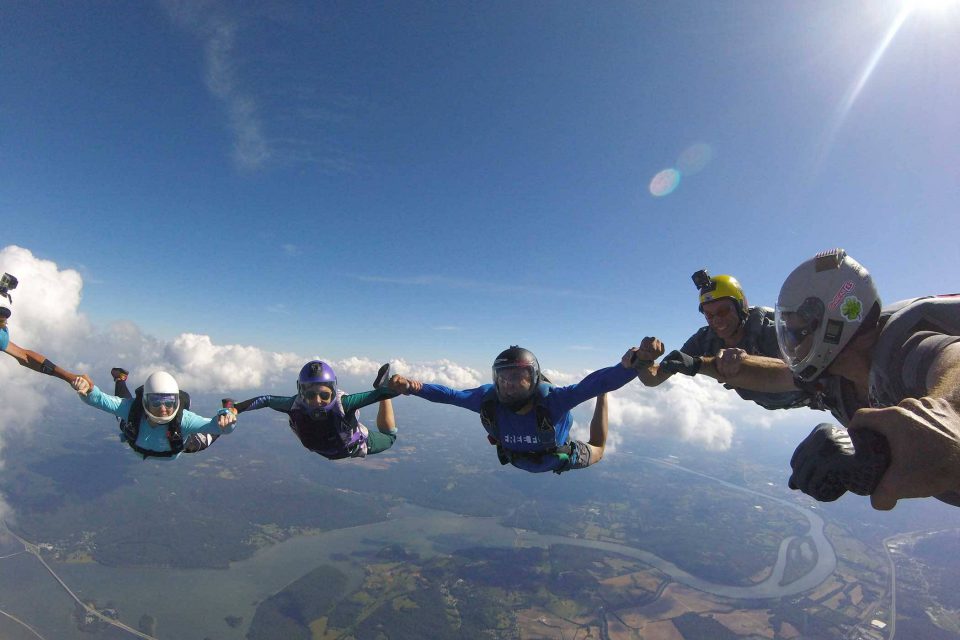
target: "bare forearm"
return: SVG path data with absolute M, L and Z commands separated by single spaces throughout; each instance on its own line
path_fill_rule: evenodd
M 672 373 L 664 370 L 654 363 L 648 367 L 638 369 L 638 378 L 642 384 L 648 387 L 654 387 L 659 385 L 665 381 L 673 375 Z
M 604 448 L 607 437 L 608 419 L 607 400 L 606 393 L 597 397 L 594 414 L 590 426 L 590 435 L 589 444 L 602 450 Z
M 738 364 L 736 373 L 725 375 L 721 372 L 722 367 L 717 368 L 719 358 L 708 356 L 702 357 L 702 363 L 699 373 L 712 377 L 735 388 L 764 392 L 778 392 L 791 391 L 796 389 L 791 371 L 783 361 L 775 358 L 761 356 L 745 355 Z
M 23 357 L 16 358 L 20 364 L 30 369 L 65 381 L 71 383 L 79 376 L 51 362 L 43 354 L 28 350 L 23 350 Z

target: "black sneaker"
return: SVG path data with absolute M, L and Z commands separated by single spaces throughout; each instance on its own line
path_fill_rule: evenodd
M 127 370 L 117 367 L 116 368 L 112 368 L 110 372 L 112 377 L 115 382 L 120 381 L 125 381 L 130 373 Z
M 386 388 L 391 376 L 390 368 L 390 364 L 386 363 L 379 368 L 377 375 L 373 383 L 373 388 L 376 389 Z

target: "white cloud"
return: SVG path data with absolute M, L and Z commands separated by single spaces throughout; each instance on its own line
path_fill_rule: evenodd
M 445 359 L 425 362 L 407 362 L 400 358 L 393 363 L 394 370 L 401 375 L 424 382 L 435 383 L 457 389 L 473 388 L 484 384 L 486 380 L 479 371 Z
M 257 32 L 269 24 L 271 30 L 279 28 L 299 30 L 301 20 L 283 15 L 290 10 L 276 3 L 259 6 L 215 0 L 161 0 L 175 25 L 196 37 L 204 50 L 204 80 L 209 93 L 222 105 L 233 144 L 232 156 L 236 166 L 246 170 L 258 170 L 267 165 L 312 165 L 320 174 L 354 173 L 363 163 L 363 158 L 354 145 L 345 144 L 342 129 L 346 123 L 359 122 L 370 107 L 365 100 L 349 95 L 330 93 L 316 68 L 302 68 L 283 47 L 266 50 L 275 73 L 266 74 L 252 59 L 246 44 L 257 39 Z M 299 255 L 300 249 L 290 243 L 282 248 L 289 255 Z
M 76 342 L 78 338 L 91 332 L 89 322 L 78 311 L 81 297 L 82 279 L 77 271 L 70 269 L 61 271 L 54 262 L 37 258 L 29 250 L 15 246 L 8 246 L 0 250 L 0 272 L 8 272 L 18 278 L 20 284 L 11 293 L 14 303 L 10 305 L 13 312 L 10 322 L 11 339 L 22 346 L 41 342 L 53 350 Z
M 113 365 L 130 369 L 132 381 L 138 384 L 152 371 L 165 369 L 175 376 L 183 388 L 194 392 L 260 390 L 278 386 L 289 389 L 302 364 L 314 358 L 287 352 L 274 352 L 250 346 L 216 344 L 209 335 L 184 333 L 167 342 L 145 334 L 131 321 L 116 322 L 102 329 L 93 326 L 80 311 L 83 281 L 79 273 L 39 258 L 24 248 L 10 246 L 0 249 L 0 270 L 16 275 L 21 283 L 15 291 L 9 327 L 12 342 L 41 353 L 63 367 L 80 372 L 89 372 L 101 387 L 111 388 L 106 373 Z M 789 419 L 789 411 L 770 412 L 740 398 L 711 379 L 678 375 L 656 388 L 644 388 L 637 380 L 608 395 L 609 432 L 608 451 L 612 452 L 627 439 L 643 435 L 675 438 L 713 451 L 730 448 L 736 425 L 768 426 Z M 19 367 L 11 357 L 0 357 L 0 451 L 4 444 L 4 433 L 11 429 L 28 430 L 39 426 L 51 394 L 73 394 L 64 382 Z M 488 374 L 450 360 L 416 361 L 392 360 L 395 373 L 459 389 L 475 387 L 488 382 Z M 339 375 L 371 378 L 382 363 L 360 355 L 330 362 Z M 594 405 L 589 401 L 576 410 L 575 436 L 585 440 Z M 589 371 L 570 373 L 549 369 L 544 371 L 555 384 L 566 385 L 580 381 Z
M 164 347 L 163 360 L 145 365 L 145 369 L 167 369 L 175 376 L 183 387 L 200 391 L 229 391 L 233 389 L 261 388 L 290 378 L 291 373 L 295 375 L 304 362 L 303 358 L 293 353 L 269 352 L 256 347 L 239 345 L 215 345 L 209 336 L 184 332 Z
M 542 371 L 543 375 L 549 379 L 552 384 L 559 386 L 566 386 L 578 382 L 590 372 L 589 370 L 583 370 L 580 374 L 566 373 L 553 369 L 543 369 Z
M 18 288 L 12 291 L 12 315 L 7 323 L 10 341 L 20 347 L 40 352 L 62 366 L 70 366 L 69 359 L 58 359 L 55 354 L 69 352 L 90 332 L 89 322 L 78 311 L 83 280 L 75 270 L 58 270 L 56 263 L 35 257 L 29 250 L 15 246 L 0 248 L 0 273 L 9 272 L 20 280 Z M 36 373 L 22 367 L 11 357 L 0 355 L 0 451 L 6 443 L 5 434 L 11 430 L 26 430 L 42 423 L 41 418 L 48 404 L 48 394 L 58 393 L 69 394 L 74 393 L 63 382 Z M 6 513 L 6 505 L 0 500 L 0 515 Z
M 345 374 L 360 376 L 371 376 L 377 372 L 383 363 L 376 362 L 368 358 L 363 358 L 354 356 L 343 360 L 338 361 L 334 361 L 330 363 L 338 375 Z
M 443 360 L 419 362 L 409 362 L 401 358 L 391 361 L 392 372 L 423 382 L 434 383 L 458 389 L 477 387 L 484 383 L 479 372 L 469 367 L 463 366 L 448 360 Z M 329 362 L 338 375 L 352 375 L 364 378 L 372 377 L 383 363 L 366 358 L 354 356 L 343 360 Z
M 205 52 L 205 79 L 208 91 L 223 104 L 227 114 L 229 126 L 234 138 L 233 145 L 234 160 L 241 168 L 253 170 L 261 168 L 272 156 L 270 145 L 263 134 L 258 105 L 254 97 L 242 87 L 235 60 L 239 57 L 236 47 L 237 20 L 215 3 L 169 0 L 165 4 L 169 13 L 176 23 L 202 39 Z
M 617 391 L 608 394 L 608 429 L 607 452 L 613 452 L 625 439 L 646 436 L 676 439 L 709 450 L 726 450 L 731 447 L 737 426 L 769 427 L 796 416 L 795 412 L 766 410 L 753 403 L 744 400 L 712 379 L 703 376 L 691 377 L 676 375 L 658 387 L 648 389 L 636 380 Z M 573 432 L 576 438 L 586 440 L 594 402 L 583 403 L 574 413 L 577 419 Z M 555 372 L 550 372 L 565 384 L 569 384 L 570 376 Z M 579 380 L 583 376 L 572 376 Z

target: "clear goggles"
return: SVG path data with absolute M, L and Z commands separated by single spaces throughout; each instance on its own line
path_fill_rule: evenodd
M 788 309 L 778 305 L 775 317 L 777 336 L 782 355 L 789 363 L 798 363 L 808 356 L 812 351 L 817 330 L 823 324 L 825 309 L 822 301 L 818 298 L 807 298 L 803 303 L 794 309 Z
M 533 383 L 534 373 L 534 367 L 527 365 L 515 365 L 494 369 L 496 384 L 520 384 L 524 382 Z

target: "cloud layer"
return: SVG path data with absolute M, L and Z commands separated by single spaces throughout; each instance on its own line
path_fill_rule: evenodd
M 105 372 L 119 364 L 131 371 L 131 379 L 138 382 L 157 369 L 171 372 L 185 389 L 195 392 L 271 391 L 292 388 L 301 365 L 318 356 L 265 350 L 254 346 L 216 344 L 208 334 L 184 333 L 167 342 L 145 334 L 133 321 L 124 320 L 99 329 L 81 313 L 83 278 L 76 272 L 39 258 L 24 248 L 10 246 L 0 249 L 0 269 L 17 275 L 21 284 L 14 292 L 13 314 L 9 323 L 11 342 L 39 352 L 64 367 L 79 372 L 89 372 L 102 387 L 111 388 Z M 609 431 L 607 451 L 612 452 L 629 439 L 651 436 L 672 438 L 711 450 L 726 450 L 732 445 L 736 425 L 768 426 L 787 419 L 790 412 L 769 412 L 739 398 L 710 378 L 675 376 L 654 390 L 634 382 L 608 396 Z M 0 453 L 6 430 L 37 428 L 52 397 L 74 393 L 61 381 L 21 368 L 12 358 L 0 356 Z M 427 382 L 433 382 L 460 389 L 476 387 L 488 381 L 488 374 L 450 360 L 419 361 L 393 360 L 394 371 Z M 341 378 L 370 379 L 382 363 L 361 355 L 330 361 Z M 586 440 L 594 404 L 590 401 L 575 410 L 574 436 Z M 547 369 L 546 373 L 555 384 L 566 385 L 580 381 L 589 371 L 571 373 Z

